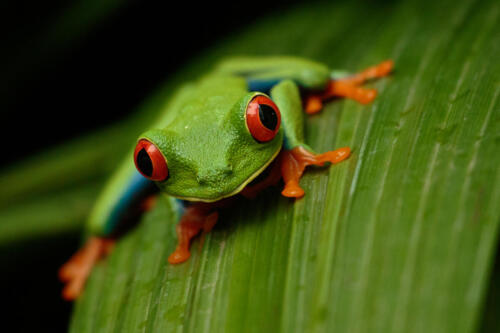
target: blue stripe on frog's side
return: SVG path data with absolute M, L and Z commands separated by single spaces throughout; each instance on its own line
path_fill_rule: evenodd
M 179 215 L 182 216 L 184 212 L 185 211 L 187 206 L 189 205 L 189 201 L 184 200 L 176 198 L 175 197 L 176 204 L 177 202 L 176 206 L 175 206 Z
M 282 79 L 247 79 L 248 90 L 251 91 L 256 91 L 268 94 L 272 87 L 278 84 L 281 80 Z
M 290 141 L 287 136 L 287 133 L 284 129 L 283 146 L 286 150 L 290 150 L 294 148 L 290 143 Z
M 134 204 L 138 204 L 140 200 L 144 198 L 149 194 L 154 192 L 157 186 L 151 181 L 144 177 L 135 169 L 134 173 L 122 194 L 118 199 L 110 214 L 105 226 L 105 234 L 109 235 L 114 232 L 119 223 L 124 217 L 126 213 Z

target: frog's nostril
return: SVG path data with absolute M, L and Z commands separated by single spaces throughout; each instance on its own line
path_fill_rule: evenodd
M 231 166 L 228 166 L 224 168 L 220 171 L 226 175 L 230 175 L 234 172 L 233 171 Z
M 199 172 L 197 176 L 197 179 L 200 185 L 211 185 L 218 184 L 233 173 L 232 168 L 228 166 L 226 167 L 214 168 L 214 169 L 203 171 L 205 172 Z

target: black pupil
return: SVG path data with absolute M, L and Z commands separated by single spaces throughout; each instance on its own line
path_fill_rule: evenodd
M 274 109 L 270 106 L 265 104 L 259 104 L 259 116 L 262 124 L 267 128 L 274 131 L 276 128 L 278 122 L 278 118 L 276 113 Z
M 144 148 L 142 148 L 137 155 L 137 165 L 141 172 L 145 175 L 149 177 L 151 177 L 153 172 L 153 167 L 152 162 L 149 156 Z

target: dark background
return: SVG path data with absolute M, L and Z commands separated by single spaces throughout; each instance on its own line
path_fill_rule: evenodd
M 292 5 L 290 1 L 255 1 L 239 4 L 195 3 L 187 1 L 157 3 L 141 1 L 123 1 L 115 8 L 97 16 L 91 5 L 79 7 L 77 2 L 57 1 L 8 1 L 0 3 L 0 108 L 2 116 L 2 156 L 0 168 L 93 130 L 105 127 L 130 113 L 158 86 L 180 67 L 205 49 L 268 14 L 279 15 L 280 11 Z M 8 331 L 66 331 L 72 305 L 60 299 L 61 286 L 56 277 L 57 268 L 75 250 L 80 236 L 75 235 L 62 240 L 32 242 L 1 250 L 2 272 L 0 280 L 2 303 L 9 310 L 2 315 L 2 327 Z M 71 19 L 71 15 L 82 14 L 79 10 L 88 11 L 88 20 L 85 27 Z M 50 28 L 65 16 L 69 23 L 67 31 L 54 31 Z
M 77 3 L 59 0 L 46 2 L 34 1 L 10 1 L 0 3 L 0 35 L 2 48 L 0 58 L 0 106 L 2 112 L 3 141 L 10 142 L 3 145 L 2 166 L 96 128 L 104 127 L 131 112 L 156 87 L 180 66 L 214 43 L 250 24 L 262 16 L 272 12 L 278 15 L 280 11 L 294 2 L 280 0 L 271 2 L 259 0 L 250 3 L 221 4 L 210 2 L 195 3 L 188 1 L 165 2 L 123 1 L 114 9 L 90 21 L 87 29 L 75 28 L 85 30 L 75 38 L 71 31 L 65 32 L 69 39 L 62 46 L 52 38 L 46 38 L 47 31 Z M 92 6 L 81 8 L 92 13 Z M 27 134 L 17 135 L 27 130 Z

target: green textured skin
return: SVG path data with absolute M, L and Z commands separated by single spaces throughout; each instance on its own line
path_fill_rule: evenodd
M 169 175 L 166 181 L 156 183 L 164 193 L 184 200 L 213 202 L 236 194 L 263 171 L 275 158 L 285 143 L 287 150 L 300 145 L 310 149 L 304 142 L 303 128 L 304 124 L 304 116 L 298 87 L 309 89 L 323 89 L 330 78 L 330 71 L 326 66 L 304 59 L 289 57 L 241 57 L 221 61 L 214 71 L 194 82 L 181 87 L 148 131 L 144 132 L 138 139 L 146 138 L 156 145 L 167 160 Z M 258 93 L 247 91 L 247 80 L 278 80 L 269 94 L 280 110 L 282 118 L 281 127 L 274 139 L 266 143 L 258 143 L 251 135 L 246 125 L 245 113 L 248 102 Z M 119 200 L 127 181 L 135 171 L 131 152 L 117 173 L 112 177 L 100 196 L 90 216 L 88 225 L 92 234 L 108 234 L 107 222 L 111 209 Z
M 274 56 L 270 57 L 237 57 L 228 59 L 220 62 L 216 69 L 217 72 L 243 76 L 255 79 L 278 79 L 283 80 L 290 79 L 300 86 L 307 89 L 319 89 L 325 86 L 330 77 L 330 71 L 328 67 L 322 64 L 316 62 L 301 58 L 289 56 Z
M 209 76 L 198 82 L 196 93 L 174 110 L 168 110 L 179 115 L 164 128 L 147 131 L 140 137 L 147 139 L 156 145 L 166 158 L 169 171 L 168 180 L 157 183 L 162 190 L 169 195 L 188 200 L 214 201 L 232 195 L 244 184 L 258 175 L 263 167 L 272 161 L 282 147 L 283 133 L 281 129 L 272 141 L 260 144 L 251 135 L 246 126 L 245 115 L 247 104 L 256 93 L 249 93 L 246 88 L 246 81 L 240 77 L 228 76 Z

